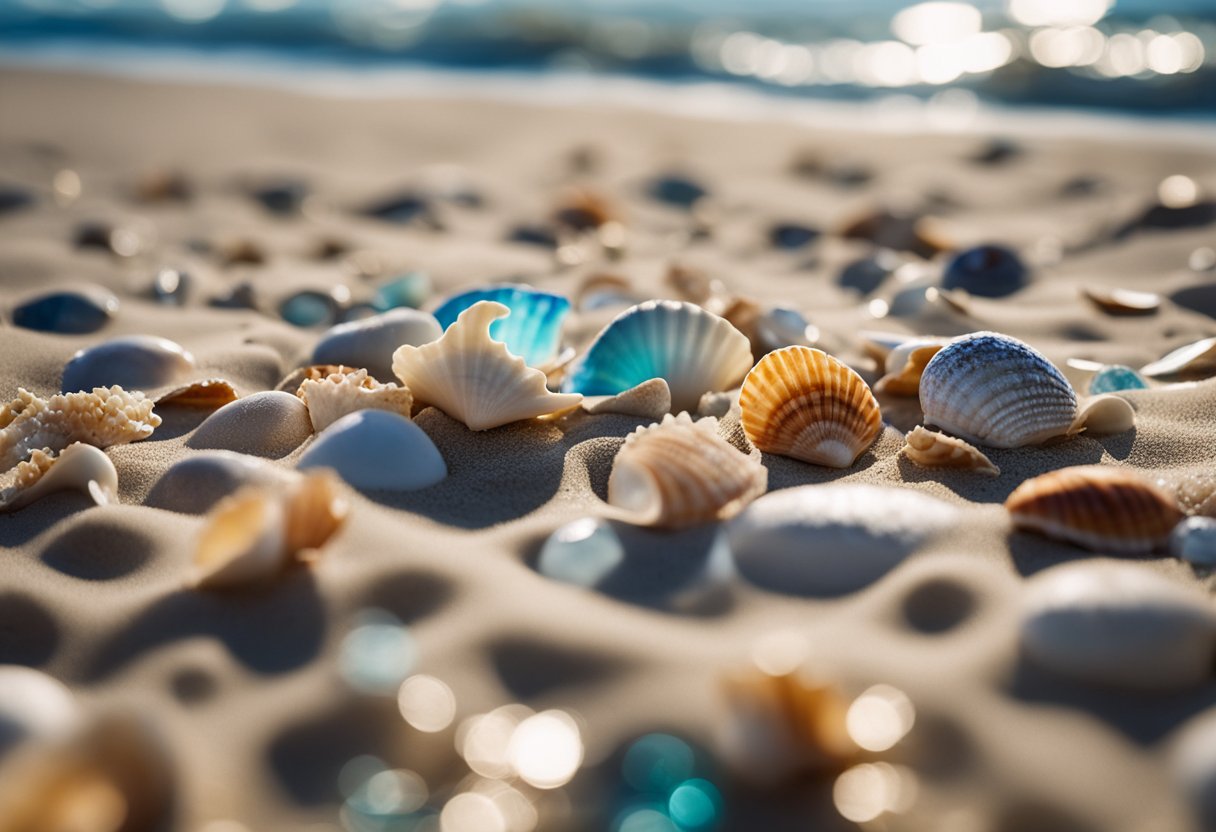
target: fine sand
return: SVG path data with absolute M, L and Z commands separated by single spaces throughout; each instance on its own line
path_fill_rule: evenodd
M 420 652 L 414 671 L 440 677 L 457 695 L 457 720 L 513 702 L 577 713 L 587 748 L 583 774 L 540 805 L 552 828 L 606 829 L 619 798 L 620 751 L 646 731 L 672 731 L 698 744 L 725 797 L 728 830 L 851 829 L 832 809 L 830 777 L 773 793 L 750 788 L 708 763 L 723 716 L 718 680 L 765 632 L 791 627 L 811 639 L 813 664 L 852 695 L 879 681 L 905 690 L 917 708 L 916 728 L 888 759 L 909 764 L 921 778 L 915 809 L 886 828 L 1015 832 L 1185 830 L 1193 827 L 1167 766 L 1172 737 L 1216 700 L 1216 681 L 1175 695 L 1126 694 L 1055 678 L 1020 659 L 1016 629 L 1023 579 L 1086 553 L 1013 531 L 1000 502 L 1024 479 L 1065 465 L 1103 462 L 1164 476 L 1216 465 L 1216 380 L 1128 393 L 1138 415 L 1134 433 L 993 453 L 1001 477 L 921 470 L 901 458 L 902 434 L 918 422 L 915 403 L 884 400 L 885 433 L 851 469 L 836 472 L 766 455 L 770 488 L 833 482 L 899 485 L 962 507 L 960 528 L 866 588 L 838 597 L 794 597 L 732 577 L 706 578 L 714 530 L 627 534 L 627 560 L 598 591 L 556 583 L 534 569 L 540 543 L 563 522 L 602 513 L 613 454 L 640 418 L 583 415 L 474 433 L 432 408 L 415 417 L 445 457 L 450 476 L 435 488 L 396 497 L 353 496 L 353 517 L 316 568 L 260 593 L 224 595 L 182 589 L 201 519 L 148 505 L 154 482 L 174 462 L 195 453 L 186 442 L 204 414 L 172 408 L 150 440 L 109 450 L 120 476 L 120 505 L 95 508 L 76 494 L 57 494 L 0 520 L 0 662 L 33 665 L 67 683 L 87 705 L 131 707 L 151 719 L 172 749 L 178 830 L 228 818 L 255 830 L 339 830 L 337 773 L 349 758 L 366 753 L 424 774 L 439 806 L 467 773 L 454 749 L 453 729 L 427 737 L 404 724 L 392 699 L 352 692 L 338 670 L 342 640 L 361 609 L 384 608 L 409 625 Z M 347 255 L 320 261 L 313 253 L 325 239 L 343 243 L 384 274 L 421 269 L 433 278 L 436 294 L 510 277 L 572 295 L 585 274 L 607 270 L 630 278 L 641 296 L 673 296 L 662 276 L 674 258 L 723 282 L 730 291 L 799 308 L 822 330 L 822 345 L 875 381 L 857 332 L 870 329 L 950 335 L 991 328 L 1031 341 L 1083 389 L 1087 376 L 1064 365 L 1074 357 L 1139 366 L 1216 331 L 1216 278 L 1187 266 L 1194 249 L 1216 245 L 1216 226 L 1119 231 L 1155 200 L 1158 181 L 1182 173 L 1216 193 L 1216 153 L 1191 142 L 1117 140 L 1117 128 L 1088 138 L 1019 139 L 1020 153 L 995 166 L 971 162 L 985 136 L 861 134 L 785 124 L 699 121 L 601 106 L 538 107 L 470 100 L 345 100 L 252 89 L 175 85 L 9 70 L 0 74 L 0 182 L 37 194 L 37 205 L 0 216 L 0 301 L 53 285 L 92 282 L 110 287 L 123 301 L 115 320 L 94 335 L 66 336 L 0 327 L 0 395 L 56 393 L 63 364 L 77 348 L 125 333 L 172 337 L 243 394 L 271 388 L 306 355 L 318 334 L 277 320 L 277 300 L 297 289 L 345 283 L 364 298 L 377 280 L 356 275 Z M 1022 250 L 1035 266 L 1034 283 L 1011 299 L 972 299 L 967 315 L 936 306 L 914 317 L 874 319 L 870 301 L 893 296 L 894 278 L 866 296 L 837 282 L 843 266 L 872 248 L 832 233 L 852 216 L 880 203 L 927 211 L 958 246 L 998 240 Z M 547 221 L 564 188 L 589 183 L 623 205 L 631 235 L 625 259 L 559 266 L 551 248 L 507 241 L 512 227 Z M 480 194 L 479 205 L 442 202 L 438 225 L 385 223 L 356 212 L 376 199 L 453 181 Z M 646 197 L 646 180 L 673 171 L 697 178 L 712 191 L 707 234 L 692 234 L 689 214 Z M 1167 296 L 1160 312 L 1144 317 L 1109 317 L 1079 296 L 1082 285 L 1147 289 Z M 274 217 L 245 194 L 249 186 L 288 178 L 312 189 L 302 216 Z M 130 259 L 72 244 L 77 227 L 96 220 L 137 232 L 145 248 Z M 191 201 L 139 202 L 132 191 L 154 170 L 180 171 L 194 188 Z M 183 308 L 157 305 L 147 289 L 157 268 L 188 270 L 194 292 Z M 803 154 L 872 172 L 860 185 L 791 173 L 791 161 Z M 775 222 L 803 223 L 824 233 L 805 249 L 774 249 L 767 234 Z M 207 305 L 242 281 L 251 281 L 270 314 Z M 264 265 L 223 265 L 220 250 L 242 239 L 264 251 Z M 1182 583 L 1210 586 L 1184 563 L 1157 557 L 1143 564 Z M 55 200 L 50 181 L 62 169 L 78 172 L 80 198 Z M 574 319 L 571 338 L 592 335 L 612 313 Z

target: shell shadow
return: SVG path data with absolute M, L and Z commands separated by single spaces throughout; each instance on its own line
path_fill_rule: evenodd
M 313 576 L 303 569 L 263 592 L 219 593 L 185 590 L 165 596 L 134 617 L 127 626 L 96 648 L 92 661 L 83 674 L 92 682 L 106 678 L 146 652 L 184 638 L 209 636 L 222 643 L 231 655 L 249 670 L 266 675 L 284 673 L 304 666 L 319 654 L 326 634 L 326 613 Z
M 0 548 L 18 548 L 52 528 L 56 528 L 68 518 L 95 507 L 92 499 L 78 491 L 60 491 L 51 493 L 37 501 L 35 510 L 31 505 L 17 511 L 0 515 Z
M 63 574 L 85 581 L 104 581 L 118 579 L 138 571 L 153 558 L 156 546 L 155 542 L 137 531 L 117 523 L 108 522 L 103 519 L 94 522 L 86 518 L 55 538 L 41 553 L 41 559 L 45 565 Z
M 6 593 L 0 596 L 0 665 L 11 664 L 39 667 L 44 665 L 54 656 L 61 640 L 61 631 L 54 615 L 47 607 L 30 596 L 20 593 Z
M 992 477 L 979 472 L 956 469 L 924 467 L 913 462 L 901 453 L 896 460 L 903 481 L 907 483 L 937 483 L 970 501 L 981 503 L 1001 503 L 1019 482 L 1012 482 L 1013 477 L 1006 475 L 1010 482 L 1002 482 L 1000 477 Z
M 451 581 L 436 574 L 418 571 L 409 571 L 375 579 L 360 595 L 355 608 L 374 608 L 387 611 L 404 624 L 411 624 L 429 616 L 443 608 L 454 597 L 454 586 Z
M 630 666 L 626 660 L 581 649 L 544 642 L 539 639 L 523 636 L 507 636 L 492 642 L 487 648 L 490 659 L 501 682 L 515 698 L 525 702 L 557 691 L 602 683 L 627 671 Z
M 1176 304 L 1212 318 L 1216 318 L 1216 286 L 1209 282 L 1182 288 L 1170 295 L 1170 300 Z
M 1007 540 L 1013 567 L 1024 577 L 1028 577 L 1052 566 L 1067 562 L 1096 557 L 1100 555 L 1081 548 L 1032 533 L 1013 530 Z M 1117 556 L 1104 554 L 1103 556 L 1118 557 L 1123 560 L 1134 561 L 1147 561 L 1161 559 L 1155 556 L 1141 556 L 1129 555 Z
M 774 454 L 761 453 L 761 462 L 768 471 L 768 492 L 809 484 L 827 484 L 856 474 L 869 468 L 879 461 L 872 448 L 865 451 L 849 468 L 837 469 L 813 464 Z
M 948 632 L 970 617 L 977 609 L 977 599 L 974 592 L 964 583 L 945 577 L 933 577 L 922 582 L 911 589 L 904 598 L 902 605 L 902 617 L 910 629 L 921 634 L 934 636 Z
M 149 437 L 140 441 L 148 443 L 173 440 L 188 434 L 200 425 L 213 411 L 199 408 L 191 408 L 176 406 L 158 406 L 155 411 L 162 421 Z

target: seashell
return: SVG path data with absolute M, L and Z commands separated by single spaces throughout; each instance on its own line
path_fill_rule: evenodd
M 186 175 L 180 171 L 158 168 L 148 171 L 140 177 L 135 186 L 133 195 L 137 201 L 147 203 L 186 202 L 193 198 L 194 186 Z
M 664 277 L 665 284 L 679 294 L 680 298 L 704 306 L 717 296 L 725 295 L 726 289 L 722 282 L 713 278 L 703 270 L 678 263 L 670 263 Z
M 1160 308 L 1161 296 L 1155 293 L 1114 288 L 1086 287 L 1081 290 L 1082 295 L 1102 311 L 1113 316 L 1128 316 L 1153 314 Z
M 70 289 L 55 290 L 40 293 L 20 301 L 13 307 L 11 316 L 14 326 L 32 330 L 65 334 L 83 334 L 95 332 L 105 326 L 119 310 L 119 299 L 109 290 L 101 286 L 89 284 Z
M 879 407 L 869 388 L 855 371 L 822 351 L 806 347 L 788 347 L 768 354 L 750 372 L 744 382 L 740 396 L 743 428 L 749 440 L 760 450 L 834 468 L 848 468 L 875 440 L 883 427 Z
M 0 491 L 0 512 L 19 509 L 53 492 L 63 490 L 78 490 L 88 494 L 96 505 L 105 505 L 117 500 L 118 476 L 114 465 L 102 450 L 91 445 L 74 442 L 56 456 L 36 449 L 28 460 L 17 465 L 17 477 L 14 485 Z
M 1072 563 L 1052 567 L 1030 578 L 1025 587 L 1020 640 L 1027 657 L 1048 671 L 1085 682 L 1139 690 L 1165 691 L 1183 689 L 1212 679 L 1212 657 L 1216 651 L 1216 617 L 1207 597 L 1141 566 L 1101 560 Z
M 695 422 L 684 412 L 678 416 L 666 415 L 660 423 L 639 428 L 628 436 L 614 460 L 608 486 L 608 502 L 632 523 L 670 528 L 681 528 L 731 517 L 767 489 L 767 471 L 756 458 L 743 453 L 718 435 L 716 418 L 708 417 Z
M 320 381 L 334 374 L 346 375 L 360 369 L 343 365 L 310 365 L 295 369 L 276 385 L 276 390 L 295 394 L 301 397 L 303 381 L 310 380 Z M 375 381 L 369 373 L 368 380 Z
M 918 465 L 928 468 L 947 468 L 979 471 L 992 476 L 999 476 L 1000 470 L 987 456 L 971 445 L 960 439 L 926 429 L 922 426 L 918 426 L 908 434 L 903 452 L 906 457 Z
M 293 179 L 284 179 L 255 185 L 248 190 L 249 197 L 260 204 L 269 213 L 281 216 L 299 214 L 311 190 L 307 182 Z
M 547 391 L 545 373 L 527 366 L 523 359 L 512 354 L 506 345 L 491 338 L 489 329 L 492 322 L 510 314 L 508 307 L 493 301 L 480 301 L 464 311 L 437 342 L 420 347 L 404 345 L 393 354 L 393 371 L 420 404 L 435 406 L 475 430 L 483 430 L 538 416 L 555 416 L 577 407 L 582 396 L 555 394 Z
M 839 231 L 840 236 L 846 239 L 866 240 L 882 248 L 910 252 L 927 259 L 956 247 L 944 235 L 932 218 L 886 209 L 876 209 L 857 216 L 844 224 Z
M 153 279 L 151 289 L 152 297 L 162 304 L 170 306 L 181 306 L 185 305 L 190 294 L 193 281 L 189 273 L 177 269 L 165 268 L 159 270 Z
M 1202 340 L 1174 350 L 1162 358 L 1139 369 L 1142 374 L 1151 378 L 1175 378 L 1181 380 L 1195 380 L 1207 378 L 1216 373 L 1216 337 Z
M 376 410 L 365 410 L 349 414 L 338 420 L 321 432 L 301 456 L 297 466 L 303 470 L 322 467 L 331 468 L 351 486 L 359 490 L 410 491 L 426 488 L 436 484 L 448 476 L 446 464 L 429 436 L 414 423 L 395 413 Z
M 620 222 L 622 218 L 621 209 L 602 193 L 583 187 L 572 189 L 562 197 L 553 214 L 554 223 L 577 232 L 582 232 L 596 229 L 613 222 Z
M 647 187 L 647 192 L 650 197 L 660 202 L 687 209 L 691 209 L 709 195 L 709 190 L 700 182 L 686 175 L 675 173 L 669 173 L 658 176 L 651 180 Z
M 901 256 L 887 249 L 880 249 L 872 255 L 868 255 L 848 263 L 841 269 L 836 282 L 842 287 L 855 290 L 862 296 L 870 295 L 878 289 L 903 263 Z
M 222 266 L 229 267 L 241 265 L 252 266 L 260 266 L 268 262 L 269 257 L 265 249 L 255 241 L 244 238 L 235 238 L 224 241 L 215 248 Z
M 794 250 L 802 248 L 813 242 L 821 236 L 821 230 L 797 222 L 779 222 L 771 226 L 768 231 L 769 242 L 775 248 Z
M 87 221 L 79 224 L 75 229 L 74 240 L 75 247 L 83 249 L 94 248 L 125 258 L 136 256 L 144 247 L 144 241 L 136 231 L 127 227 L 113 226 L 104 222 Z
M 803 595 L 836 595 L 856 591 L 882 577 L 920 547 L 958 528 L 960 510 L 941 500 L 902 488 L 849 484 L 802 486 L 776 491 L 758 499 L 725 527 L 737 569 L 751 582 L 775 591 Z
M 314 431 L 319 432 L 343 416 L 359 410 L 370 409 L 390 411 L 409 418 L 413 399 L 410 391 L 395 384 L 382 384 L 368 377 L 367 371 L 360 369 L 348 373 L 338 372 L 319 380 L 307 379 L 301 383 L 298 394 L 306 405 Z
M 413 190 L 407 190 L 385 195 L 360 209 L 360 213 L 387 222 L 406 225 L 415 223 L 434 230 L 442 230 L 445 226 L 436 208 L 438 207 L 428 194 Z
M 879 369 L 885 368 L 888 356 L 897 348 L 912 341 L 921 340 L 915 336 L 879 331 L 861 331 L 859 335 L 861 342 L 861 347 L 865 355 L 876 363 Z
M 809 323 L 800 312 L 792 308 L 775 306 L 766 308 L 748 298 L 734 298 L 732 302 L 723 309 L 722 316 L 749 339 L 754 354 L 763 356 L 771 351 L 788 346 L 811 346 L 819 341 L 820 333 L 819 328 Z
M 420 308 L 432 293 L 432 284 L 429 276 L 423 272 L 410 272 L 390 279 L 380 284 L 373 293 L 372 304 L 379 313 L 398 308 Z
M 103 387 L 119 386 L 128 391 L 145 391 L 179 382 L 195 371 L 194 357 L 178 344 L 167 339 L 142 335 L 116 338 L 77 352 L 67 363 L 63 371 L 61 391 L 74 392 Z
M 582 404 L 584 411 L 595 415 L 613 413 L 641 417 L 658 421 L 671 410 L 671 393 L 666 381 L 662 378 L 653 378 L 614 396 L 584 397 Z
M 234 451 L 272 458 L 279 458 L 288 454 L 302 444 L 313 432 L 307 408 L 302 400 L 294 395 L 279 391 L 262 391 L 237 400 L 210 414 L 186 441 L 187 447 L 198 449 L 213 449 Z
M 1171 530 L 1184 516 L 1173 496 L 1129 470 L 1107 466 L 1072 466 L 1024 481 L 1004 502 L 1017 528 L 1033 531 L 1095 551 L 1123 554 L 1146 554 L 1166 547 Z
M 333 472 L 321 470 L 299 478 L 286 488 L 248 487 L 220 501 L 204 520 L 204 527 L 199 536 L 194 555 L 192 586 L 205 589 L 220 589 L 264 583 L 280 575 L 293 565 L 307 562 L 342 526 L 349 512 L 349 505 L 342 495 Z
M 1118 365 L 1110 365 L 1101 367 L 1090 380 L 1088 390 L 1090 395 L 1105 394 L 1137 389 L 1148 389 L 1148 384 L 1139 373 L 1129 367 Z
M 562 296 L 538 291 L 524 285 L 504 285 L 481 288 L 465 292 L 448 299 L 435 310 L 434 316 L 446 331 L 466 309 L 481 301 L 492 301 L 506 306 L 510 314 L 490 325 L 490 337 L 505 344 L 510 352 L 523 358 L 529 366 L 538 367 L 551 360 L 558 352 L 562 323 L 570 308 L 570 301 Z
M 1201 472 L 1175 478 L 1172 482 L 1159 479 L 1158 484 L 1173 492 L 1180 506 L 1187 515 L 1216 518 L 1216 474 Z
M 723 418 L 733 410 L 738 410 L 739 388 L 732 391 L 708 392 L 703 395 L 697 406 L 695 415 L 699 417 L 712 416 L 719 419 Z
M 206 512 L 222 499 L 247 486 L 263 486 L 282 489 L 287 487 L 298 476 L 295 471 L 275 465 L 262 458 L 229 451 L 205 451 L 177 461 L 161 475 L 149 493 L 146 504 L 158 508 L 186 514 L 201 514 Z
M 926 426 L 939 428 L 975 444 L 999 448 L 1011 448 L 1037 444 L 1057 436 L 1066 435 L 1072 429 L 1077 409 L 1076 396 L 1067 380 L 1046 358 L 1029 346 L 1011 337 L 991 332 L 978 332 L 957 339 L 937 353 L 926 366 L 922 374 L 919 395 Z
M 1081 404 L 1072 426 L 1069 431 L 1070 435 L 1084 431 L 1090 434 L 1102 435 L 1123 433 L 1135 427 L 1135 410 L 1125 398 L 1111 394 L 1088 397 Z
M 281 302 L 278 309 L 279 315 L 287 322 L 298 327 L 330 326 L 339 318 L 344 305 L 337 297 L 337 289 L 346 287 L 335 287 L 335 290 L 328 291 L 306 290 L 294 293 Z
M 1185 519 L 1176 526 L 1170 536 L 1169 545 L 1170 555 L 1193 564 L 1208 567 L 1216 566 L 1216 519 L 1204 516 L 1193 516 Z
M 943 347 L 949 343 L 949 339 L 930 338 L 905 341 L 893 349 L 886 357 L 884 363 L 886 374 L 875 384 L 875 392 L 899 396 L 915 396 L 919 394 L 920 380 L 925 366 Z
M 651 300 L 625 310 L 599 333 L 587 352 L 572 367 L 563 385 L 563 390 L 590 395 L 616 395 L 652 378 L 665 378 L 671 391 L 673 412 L 694 410 L 704 392 L 728 389 L 741 379 L 752 365 L 750 346 L 746 337 L 725 320 L 689 302 Z
M 57 394 L 45 400 L 19 387 L 17 399 L 0 407 L 0 470 L 8 470 L 24 460 L 37 450 L 52 454 L 63 450 L 76 441 L 103 448 L 147 438 L 162 421 L 153 411 L 153 403 L 138 392 L 128 393 L 119 387 L 95 389 L 91 392 Z
M 597 518 L 585 517 L 566 524 L 556 530 L 547 538 L 538 555 L 536 565 L 537 571 L 551 579 L 570 584 L 593 588 L 610 575 L 625 559 L 625 547 L 611 523 Z
M 443 333 L 443 329 L 431 314 L 417 310 L 401 308 L 393 310 L 373 317 L 338 325 L 328 330 L 323 334 L 312 352 L 310 364 L 339 365 L 367 369 L 371 376 L 378 379 L 393 379 L 392 354 L 402 344 L 421 345 L 437 340 Z
M 1029 270 L 1016 252 L 1009 248 L 997 245 L 983 245 L 959 252 L 950 261 L 943 272 L 941 288 L 948 290 L 962 290 L 971 295 L 992 298 L 1005 297 L 1023 289 L 1029 282 Z
M 22 743 L 28 741 L 54 741 L 67 735 L 77 728 L 81 720 L 80 708 L 70 689 L 54 678 L 33 668 L 17 665 L 0 665 L 0 759 Z
M 619 275 L 607 273 L 594 273 L 585 278 L 580 284 L 575 294 L 575 304 L 579 311 L 588 312 L 620 306 L 630 306 L 638 302 L 631 282 L 626 278 Z
M 213 378 L 199 381 L 175 388 L 159 396 L 156 400 L 156 405 L 188 407 L 214 410 L 237 400 L 238 394 L 230 382 L 220 378 Z
M 258 308 L 257 291 L 250 282 L 241 282 L 232 287 L 226 294 L 214 297 L 208 302 L 210 306 L 223 309 L 248 309 L 252 310 Z

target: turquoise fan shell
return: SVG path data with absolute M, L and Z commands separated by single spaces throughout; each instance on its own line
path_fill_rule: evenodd
M 447 299 L 433 314 L 445 331 L 456 320 L 459 314 L 478 302 L 486 300 L 498 302 L 508 307 L 510 315 L 491 324 L 489 333 L 492 338 L 505 344 L 510 352 L 523 358 L 529 366 L 542 366 L 558 353 L 562 322 L 572 306 L 566 297 L 538 291 L 526 286 L 516 285 L 501 285 L 470 290 Z
M 694 411 L 702 395 L 707 392 L 724 390 L 739 382 L 753 364 L 748 338 L 723 319 L 692 303 L 652 300 L 627 309 L 602 330 L 586 353 L 572 368 L 564 383 L 563 390 L 588 395 L 616 395 L 652 378 L 663 377 L 671 388 L 673 412 Z

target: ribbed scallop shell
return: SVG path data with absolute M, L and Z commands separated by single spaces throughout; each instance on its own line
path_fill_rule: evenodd
M 901 344 L 891 351 L 884 361 L 886 373 L 875 385 L 876 392 L 900 396 L 916 396 L 919 391 L 920 382 L 924 369 L 928 363 L 949 341 L 945 339 L 916 339 Z
M 880 408 L 868 386 L 856 372 L 835 358 L 815 348 L 792 346 L 768 354 L 751 371 L 744 382 L 740 396 L 743 427 L 750 441 L 760 450 L 834 468 L 847 468 L 875 441 L 882 428 Z
M 437 407 L 473 430 L 483 430 L 534 417 L 560 414 L 579 406 L 582 395 L 555 394 L 547 390 L 545 373 L 527 366 L 524 359 L 511 353 L 505 344 L 490 337 L 489 330 L 493 322 L 510 314 L 508 307 L 494 301 L 480 301 L 464 311 L 437 341 L 419 347 L 403 345 L 393 354 L 393 371 L 414 396 L 416 402 Z
M 666 415 L 662 422 L 641 428 L 629 435 L 614 461 L 608 485 L 608 501 L 633 523 L 671 528 L 680 528 L 731 517 L 767 489 L 767 471 L 756 458 L 744 454 L 717 434 L 717 420 L 711 417 L 694 422 L 686 412 L 678 416 Z
M 562 323 L 571 307 L 570 301 L 562 296 L 539 291 L 525 285 L 500 285 L 479 288 L 461 293 L 448 299 L 434 311 L 435 318 L 445 330 L 453 324 L 462 312 L 481 301 L 492 301 L 503 304 L 510 310 L 510 315 L 495 321 L 490 327 L 490 337 L 505 344 L 510 352 L 523 358 L 529 366 L 539 367 L 553 358 L 558 350 Z
M 1041 443 L 1053 437 L 1068 434 L 1073 426 L 1077 408 L 1076 395 L 1067 380 L 1043 355 L 1017 339 L 991 332 L 977 332 L 954 341 L 935 355 L 922 372 L 919 395 L 926 426 L 938 428 L 976 444 L 999 448 L 1012 448 Z
M 908 434 L 903 452 L 906 457 L 915 463 L 924 467 L 975 470 L 993 476 L 1000 475 L 1000 469 L 985 455 L 973 446 L 962 440 L 918 426 Z
M 1009 496 L 1005 504 L 1016 526 L 1096 551 L 1123 554 L 1146 554 L 1166 547 L 1171 531 L 1184 515 L 1173 496 L 1129 470 L 1106 466 L 1077 466 L 1048 473 L 1026 481 Z
M 587 395 L 615 395 L 655 377 L 665 378 L 671 388 L 673 412 L 694 411 L 703 393 L 728 389 L 738 382 L 753 364 L 749 340 L 726 320 L 689 302 L 652 300 L 625 310 L 601 331 L 584 356 L 575 363 L 562 388 Z

